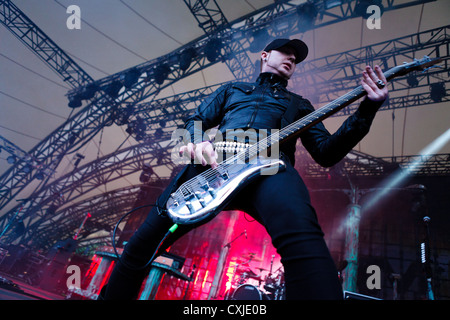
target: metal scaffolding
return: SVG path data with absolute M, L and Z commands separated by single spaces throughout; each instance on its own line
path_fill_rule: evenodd
M 327 1 L 313 1 L 314 8 L 294 5 L 286 1 L 278 1 L 257 11 L 229 23 L 223 27 L 222 13 L 211 14 L 210 1 L 202 1 L 201 11 L 211 15 L 211 25 L 216 27 L 207 29 L 209 33 L 166 55 L 85 85 L 81 85 L 69 91 L 69 98 L 75 100 L 88 97 L 88 105 L 65 122 L 31 150 L 30 155 L 38 160 L 40 169 L 28 173 L 24 171 L 24 163 L 18 162 L 0 177 L 0 209 L 2 209 L 32 181 L 38 177 L 48 180 L 49 174 L 54 171 L 64 157 L 86 143 L 104 127 L 113 121 L 120 125 L 127 124 L 129 121 L 118 121 L 117 114 L 125 114 L 137 104 L 145 99 L 152 99 L 164 88 L 200 70 L 216 63 L 229 61 L 230 70 L 243 70 L 246 77 L 254 72 L 255 66 L 247 60 L 245 50 L 250 50 L 259 37 L 258 31 L 265 29 L 269 35 L 286 36 L 361 16 L 357 9 L 357 1 L 342 0 L 337 6 L 329 6 Z M 12 6 L 10 1 L 0 1 L 4 13 L 2 17 L 4 25 L 10 25 L 18 16 L 22 17 L 29 30 L 37 30 L 32 22 L 21 12 L 16 10 L 14 14 L 10 14 Z M 388 0 L 384 5 L 384 12 L 434 1 L 430 0 L 403 2 L 405 1 Z M 224 46 L 217 53 L 216 59 L 211 59 L 206 50 L 212 39 Z M 304 11 L 316 17 L 305 25 Z M 34 50 L 36 37 L 30 37 L 28 46 Z M 55 44 L 51 49 L 53 55 L 62 54 Z M 61 72 L 66 69 L 57 67 L 53 69 Z M 83 70 L 78 70 L 80 75 L 84 74 Z M 284 21 L 291 21 L 286 26 Z M 189 1 L 192 7 L 196 4 Z M 235 75 L 239 80 L 242 76 Z M 44 34 L 39 29 L 39 35 Z
M 89 83 L 93 82 L 93 78 L 88 75 L 82 68 L 53 41 L 30 19 L 10 0 L 0 1 L 0 22 L 18 38 L 21 42 L 33 52 L 45 63 L 62 78 L 64 82 L 68 84 L 71 88 L 75 88 L 88 85 Z
M 252 49 L 259 30 L 266 29 L 270 35 L 284 36 L 335 23 L 357 16 L 356 1 L 343 1 L 336 7 L 328 8 L 325 1 L 314 1 L 317 11 L 317 18 L 306 26 L 298 16 L 304 7 L 295 6 L 286 1 L 280 1 L 232 22 L 228 22 L 215 1 L 185 1 L 205 32 L 204 36 L 166 55 L 96 81 L 89 80 L 68 60 L 53 68 L 62 75 L 71 64 L 70 77 L 80 82 L 73 84 L 69 96 L 74 97 L 83 93 L 89 84 L 98 89 L 84 107 L 29 152 L 39 165 L 30 172 L 24 170 L 26 163 L 20 160 L 0 178 L 0 210 L 35 178 L 40 177 L 45 180 L 41 187 L 33 193 L 25 204 L 21 204 L 0 217 L 0 230 L 4 229 L 14 218 L 25 222 L 25 231 L 22 235 L 6 234 L 8 242 L 18 241 L 48 248 L 56 241 L 73 233 L 86 213 L 85 204 L 100 206 L 104 212 L 92 217 L 100 224 L 90 229 L 93 233 L 102 230 L 116 222 L 118 216 L 130 209 L 131 201 L 125 200 L 136 196 L 139 192 L 136 186 L 95 197 L 85 203 L 79 201 L 82 196 L 105 184 L 141 171 L 144 164 L 165 168 L 172 172 L 178 170 L 169 157 L 174 143 L 168 143 L 172 131 L 183 124 L 184 120 L 206 96 L 218 88 L 219 84 L 159 99 L 154 98 L 161 90 L 177 81 L 219 62 L 225 62 L 236 79 L 254 80 L 249 76 L 254 73 L 255 65 L 249 60 L 247 52 Z M 301 65 L 291 84 L 307 97 L 315 97 L 317 104 L 327 103 L 353 88 L 361 72 L 361 64 L 378 63 L 387 68 L 426 54 L 435 57 L 444 57 L 444 69 L 433 69 L 424 74 L 416 74 L 417 87 L 422 87 L 425 92 L 411 95 L 406 91 L 410 87 L 407 76 L 398 78 L 392 82 L 391 99 L 381 110 L 400 108 L 437 103 L 430 95 L 428 87 L 440 81 L 449 82 L 444 73 L 448 69 L 449 45 L 449 25 L 381 43 L 308 61 Z M 72 154 L 109 124 L 128 125 L 138 117 L 143 120 L 146 134 L 134 137 L 143 143 L 118 151 L 80 167 L 50 183 L 48 178 L 66 155 Z M 396 165 L 407 164 L 407 159 L 380 159 L 353 151 L 345 161 L 347 170 L 356 175 L 384 175 Z M 449 155 L 436 155 L 416 174 L 449 174 Z M 17 20 L 21 13 L 13 10 L 10 1 L 0 1 L 4 24 Z M 205 51 L 212 39 L 219 39 L 223 45 L 216 60 L 210 61 Z M 307 177 L 324 177 L 329 171 L 306 161 L 304 169 Z M 397 1 L 390 0 L 385 3 L 385 11 L 431 1 L 412 1 L 401 4 Z M 110 219 L 105 217 L 112 195 L 123 202 L 113 204 L 117 211 Z M 31 49 L 40 52 L 33 41 L 39 38 L 22 35 L 21 40 L 27 40 Z M 31 24 L 31 20 L 23 18 L 28 25 L 27 35 L 34 31 L 42 37 L 42 32 Z M 346 115 L 354 111 L 357 105 L 353 105 L 336 115 Z M 55 233 L 54 222 L 61 224 L 61 230 Z M 54 44 L 52 57 L 61 51 Z M 440 102 L 450 100 L 447 93 Z M 281 26 L 280 21 L 290 22 Z M 62 60 L 45 59 L 49 62 Z M 134 80 L 126 83 L 125 78 Z

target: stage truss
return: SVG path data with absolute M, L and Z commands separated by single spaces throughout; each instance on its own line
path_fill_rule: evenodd
M 0 219 L 0 231 L 17 221 L 24 222 L 25 230 L 21 235 L 12 232 L 6 233 L 1 242 L 28 244 L 38 247 L 48 248 L 59 239 L 71 237 L 88 210 L 79 198 L 110 182 L 141 171 L 144 164 L 163 168 L 175 173 L 177 168 L 170 159 L 170 153 L 175 144 L 170 141 L 171 132 L 182 125 L 184 120 L 206 96 L 218 88 L 220 84 L 166 97 L 155 99 L 162 90 L 177 81 L 219 62 L 225 62 L 237 80 L 254 80 L 255 66 L 246 53 L 253 48 L 258 31 L 265 29 L 273 36 L 287 36 L 356 17 L 356 1 L 343 1 L 336 7 L 328 8 L 325 1 L 315 1 L 317 17 L 307 25 L 297 17 L 302 8 L 285 1 L 280 1 L 232 22 L 228 22 L 215 1 L 184 1 L 205 31 L 204 36 L 166 55 L 99 80 L 94 81 L 68 57 L 29 19 L 9 1 L 0 2 L 2 23 L 39 56 L 72 87 L 68 94 L 70 98 L 85 94 L 88 88 L 98 88 L 85 102 L 85 106 L 28 153 L 33 160 L 33 170 L 23 170 L 29 162 L 20 160 L 0 178 L 0 208 L 3 208 L 37 177 L 43 179 L 40 187 L 27 200 L 5 213 Z M 355 86 L 365 64 L 381 64 L 385 69 L 426 55 L 443 58 L 442 67 L 415 76 L 420 93 L 409 95 L 408 77 L 397 78 L 392 83 L 390 100 L 383 106 L 382 110 L 420 106 L 449 101 L 448 89 L 440 101 L 436 101 L 431 97 L 429 88 L 432 84 L 441 82 L 448 83 L 449 25 L 415 34 L 309 61 L 301 65 L 292 85 L 305 90 L 302 95 L 311 97 L 316 107 L 331 101 Z M 109 125 L 127 125 L 143 118 L 146 133 L 133 136 L 139 143 L 88 163 L 57 179 L 51 179 L 63 159 L 73 153 Z M 345 167 L 351 175 L 385 175 L 394 167 L 407 166 L 413 156 L 392 158 L 377 158 L 353 151 L 345 160 Z M 132 201 L 119 201 L 124 193 L 129 197 L 137 197 L 138 187 L 129 187 L 91 198 L 103 209 L 114 195 L 119 199 L 114 205 L 114 213 L 111 219 L 105 219 L 103 212 L 92 217 L 98 222 L 91 232 L 110 230 L 114 220 L 132 207 Z M 428 159 L 414 174 L 449 175 L 449 155 L 436 155 Z M 302 166 L 307 177 L 325 177 L 329 171 L 305 160 Z M 210 61 L 204 52 L 212 39 L 219 39 L 222 47 L 216 60 Z M 431 1 L 415 1 L 403 2 L 391 0 L 385 3 L 385 11 L 421 4 Z M 180 68 L 180 56 L 191 49 L 195 50 L 188 68 Z M 124 75 L 139 74 L 135 82 L 124 86 L 123 81 Z M 162 82 L 155 80 L 162 65 L 169 67 Z M 335 116 L 348 115 L 356 109 L 355 104 Z M 80 243 L 87 241 L 90 233 L 84 232 L 80 237 Z M 54 232 L 55 223 L 61 224 L 61 231 Z M 290 22 L 280 27 L 281 20 Z M 41 241 L 34 238 L 37 233 Z

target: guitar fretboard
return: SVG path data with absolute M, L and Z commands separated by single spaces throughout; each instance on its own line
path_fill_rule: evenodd
M 269 148 L 276 143 L 282 142 L 288 139 L 299 135 L 303 131 L 312 126 L 336 113 L 345 107 L 359 99 L 367 93 L 361 85 L 328 104 L 312 112 L 306 116 L 283 128 L 277 133 L 278 138 L 274 139 L 274 137 L 270 136 L 266 139 L 262 140 L 258 143 L 257 151 L 265 150 L 263 148 Z M 403 66 L 397 66 L 385 72 L 384 75 L 387 80 L 394 78 L 399 72 L 403 70 Z

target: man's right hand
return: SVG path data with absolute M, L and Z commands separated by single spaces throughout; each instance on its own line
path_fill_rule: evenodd
M 194 159 L 194 163 L 200 163 L 205 167 L 208 163 L 212 168 L 216 168 L 218 166 L 217 161 L 218 156 L 211 142 L 205 141 L 197 144 L 189 143 L 186 145 L 181 147 L 179 152 L 182 157 L 185 153 L 190 159 Z

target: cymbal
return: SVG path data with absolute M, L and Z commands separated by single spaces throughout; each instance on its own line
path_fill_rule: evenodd
M 253 261 L 257 262 L 261 262 L 262 260 L 259 258 L 257 258 L 255 257 L 256 253 L 246 253 L 248 254 L 243 254 L 239 257 L 243 258 Z

